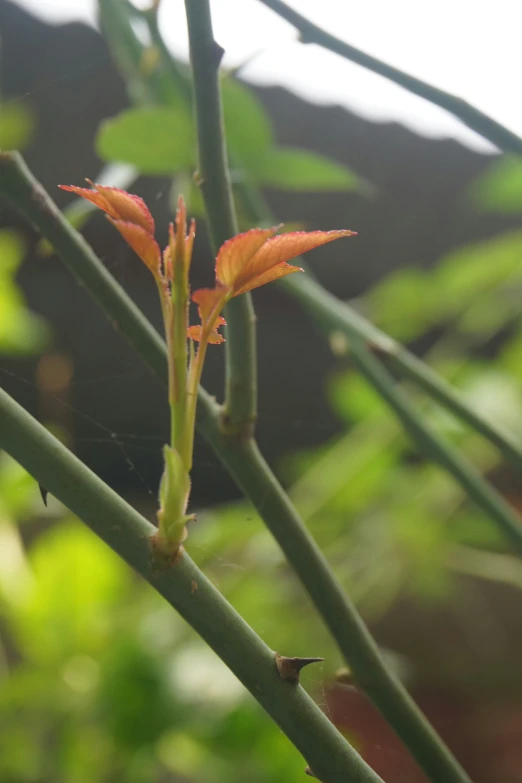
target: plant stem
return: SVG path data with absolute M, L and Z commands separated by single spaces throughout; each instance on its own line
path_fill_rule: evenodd
M 411 700 L 402 685 L 388 671 L 360 617 L 332 573 L 289 500 L 253 444 L 239 438 L 225 437 L 220 424 L 220 409 L 203 389 L 198 387 L 198 426 L 220 459 L 247 494 L 285 553 L 317 607 L 348 663 L 359 676 L 360 684 L 383 714 L 391 720 L 394 728 L 434 783 L 468 783 L 468 779 Z M 43 235 L 55 248 L 66 264 L 87 288 L 152 369 L 167 384 L 167 360 L 164 342 L 106 270 L 80 235 L 70 226 L 15 152 L 0 154 L 0 192 L 41 231 Z M 344 305 L 314 284 L 319 302 L 321 292 L 341 309 Z M 302 279 L 306 275 L 293 275 Z
M 303 43 L 314 43 L 334 53 L 384 77 L 401 86 L 410 92 L 448 111 L 460 120 L 471 129 L 488 140 L 500 149 L 506 152 L 522 155 L 522 139 L 507 128 L 459 97 L 435 87 L 368 54 L 327 32 L 304 17 L 281 0 L 259 0 L 266 6 L 290 23 L 300 32 Z
M 522 448 L 510 436 L 471 408 L 453 387 L 426 364 L 401 345 L 377 328 L 347 304 L 328 292 L 310 276 L 296 274 L 283 279 L 278 284 L 286 289 L 288 293 L 298 300 L 315 319 L 320 327 L 328 332 L 341 331 L 351 340 L 358 339 L 364 342 L 387 361 L 398 373 L 411 379 L 440 404 L 492 443 L 514 467 L 522 471 Z
M 113 491 L 2 390 L 0 390 L 0 447 L 4 449 L 54 495 L 82 520 L 165 598 L 213 649 L 275 721 L 305 758 L 319 779 L 327 783 L 344 783 L 348 780 L 360 783 L 382 783 L 381 778 L 363 761 L 301 687 L 285 682 L 278 674 L 274 654 L 255 633 L 183 551 L 173 568 L 159 573 L 151 555 L 150 540 L 156 529 Z
M 206 211 L 213 250 L 216 255 L 222 243 L 238 233 L 227 161 L 219 80 L 219 67 L 223 51 L 215 41 L 213 35 L 210 9 L 208 0 L 185 0 L 193 78 L 194 99 L 197 129 L 199 167 L 198 176 Z M 225 316 L 228 325 L 226 329 L 226 391 L 224 417 L 230 429 L 237 432 L 250 433 L 255 423 L 257 403 L 256 349 L 255 340 L 255 317 L 251 298 L 249 294 L 233 299 L 226 305 Z
M 354 675 L 358 687 L 364 690 L 406 745 L 429 779 L 438 783 L 469 783 L 468 777 L 447 749 L 399 681 L 389 670 L 366 626 L 334 575 L 329 564 L 310 535 L 288 497 L 270 470 L 253 441 L 237 443 L 224 437 L 219 452 L 225 464 L 260 515 L 285 554 L 290 564 L 300 579 L 336 641 Z
M 356 339 L 351 342 L 352 355 L 355 363 L 360 371 L 394 411 L 406 430 L 423 450 L 444 468 L 458 482 L 468 495 L 497 525 L 518 551 L 522 553 L 522 520 L 506 501 L 487 483 L 478 471 L 455 449 L 438 436 L 436 432 L 429 427 L 408 398 L 397 386 L 393 378 L 380 362 L 373 356 L 364 343 Z
M 188 263 L 185 258 L 184 250 L 186 229 L 185 220 L 180 219 L 177 226 L 176 238 L 170 245 L 173 274 L 171 306 L 173 315 L 172 322 L 172 353 L 168 359 L 173 366 L 174 382 L 174 389 L 173 400 L 171 404 L 172 424 L 172 436 L 171 447 L 176 449 L 184 461 L 187 472 L 189 474 L 192 461 L 192 454 L 186 452 L 187 436 L 187 422 L 186 418 L 187 402 L 188 342 L 187 338 L 189 298 L 190 292 L 188 278 Z
M 250 499 L 278 542 L 314 602 L 347 661 L 356 674 L 360 685 L 389 720 L 431 780 L 437 783 L 468 783 L 467 778 L 413 703 L 403 687 L 387 669 L 369 633 L 285 494 L 252 442 L 224 435 L 220 423 L 220 408 L 199 386 L 198 425 L 220 459 Z M 66 264 L 80 280 L 158 376 L 167 384 L 167 357 L 164 343 L 121 288 L 110 276 L 80 235 L 68 224 L 50 198 L 32 176 L 16 153 L 0 153 L 0 192 L 41 231 L 43 235 L 55 248 Z M 332 329 L 341 328 L 336 310 L 343 312 L 343 305 L 311 281 L 319 304 L 327 303 L 325 312 L 314 310 L 325 326 L 329 325 L 328 317 L 333 317 Z M 302 280 L 306 280 L 306 275 L 292 275 Z M 380 335 L 375 329 L 372 333 L 376 340 Z

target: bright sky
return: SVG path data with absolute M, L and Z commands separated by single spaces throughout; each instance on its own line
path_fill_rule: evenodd
M 438 0 L 366 0 L 356 4 L 341 0 L 289 0 L 288 4 L 342 39 L 414 75 L 469 101 L 522 136 L 522 102 L 520 88 L 522 69 L 522 47 L 519 42 L 522 23 L 522 0 Z M 390 82 L 315 46 L 305 46 L 297 42 L 293 28 L 256 0 L 211 0 L 216 38 L 226 51 L 224 66 L 234 66 L 249 60 L 242 72 L 242 77 L 258 84 L 283 85 L 310 101 L 341 104 L 368 118 L 379 121 L 396 120 L 423 134 L 436 137 L 452 136 L 477 149 L 489 151 L 493 148 L 445 112 L 410 94 Z M 34 14 L 54 23 L 79 19 L 95 24 L 95 0 L 15 0 Z M 182 0 L 163 0 L 161 21 L 166 40 L 177 55 L 186 57 L 188 49 Z

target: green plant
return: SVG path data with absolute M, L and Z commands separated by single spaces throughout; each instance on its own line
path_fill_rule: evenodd
M 303 753 L 315 775 L 323 781 L 378 779 L 299 688 L 280 677 L 273 654 L 210 584 L 183 551 L 167 571 L 155 568 L 149 544 L 156 531 L 116 496 L 3 393 L 0 398 L 1 444 L 56 496 L 61 499 L 164 595 L 227 663 Z M 227 381 L 224 407 L 217 406 L 200 388 L 198 425 L 265 521 L 312 598 L 350 666 L 359 686 L 366 690 L 432 780 L 463 782 L 468 778 L 431 729 L 382 658 L 360 618 L 290 502 L 258 452 L 252 433 L 256 407 L 255 349 L 252 305 L 248 293 L 227 302 Z M 520 446 L 477 412 L 446 381 L 347 306 L 325 292 L 312 279 L 293 275 L 284 286 L 306 306 L 326 331 L 341 331 L 349 338 L 355 362 L 363 375 L 397 414 L 408 433 L 430 457 L 434 457 L 519 548 L 522 538 L 518 517 L 459 451 L 442 437 L 405 392 L 396 385 L 383 360 L 396 371 L 416 381 L 430 395 L 475 428 L 519 468 L 522 462 Z M 40 230 L 42 234 L 82 280 L 146 361 L 164 380 L 169 381 L 168 362 L 172 355 L 71 226 L 66 222 L 17 157 L 5 152 L 0 159 L 0 189 Z M 198 147 L 198 179 L 215 252 L 238 232 L 227 159 L 218 76 L 220 50 L 213 38 L 208 3 L 203 0 L 186 0 L 192 64 Z M 161 67 L 141 70 L 143 47 L 133 34 L 130 19 L 139 12 L 124 3 L 100 2 L 103 21 L 135 101 L 160 105 L 160 125 L 168 130 L 173 120 L 188 131 L 180 140 L 192 138 L 186 76 L 167 55 L 157 30 L 156 7 L 143 14 Z M 107 158 L 121 160 L 155 173 L 162 168 L 158 161 L 143 160 L 143 129 L 159 109 L 146 108 L 104 127 L 98 145 Z M 241 213 L 250 221 L 263 224 L 270 219 L 257 187 L 262 181 L 253 161 L 231 134 L 230 156 L 240 173 L 234 186 Z M 480 130 L 503 139 L 506 146 L 519 149 L 520 140 L 474 111 L 465 115 Z M 179 159 L 169 158 L 164 165 L 169 172 L 184 173 L 195 161 L 182 144 Z M 309 176 L 338 187 L 342 177 L 328 176 L 328 166 L 316 160 Z M 186 491 L 179 493 L 180 481 L 175 479 L 176 501 L 183 500 L 182 525 L 176 524 L 175 550 L 183 535 Z M 279 160 L 263 132 L 253 135 L 269 157 Z M 164 107 L 177 104 L 180 117 L 167 116 Z M 285 4 L 272 1 L 267 4 L 289 17 Z M 186 321 L 176 337 L 185 340 Z M 290 165 L 289 181 L 296 182 Z M 154 151 L 163 149 L 159 139 Z

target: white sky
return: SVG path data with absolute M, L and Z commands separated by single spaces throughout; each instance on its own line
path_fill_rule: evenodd
M 522 48 L 521 44 L 522 0 L 365 0 L 356 4 L 343 0 L 290 0 L 288 4 L 344 40 L 416 76 L 465 99 L 522 136 Z M 410 94 L 390 82 L 315 46 L 305 46 L 297 42 L 293 28 L 256 0 L 212 0 L 212 8 L 216 38 L 226 51 L 224 66 L 235 66 L 257 54 L 242 71 L 242 77 L 259 84 L 280 84 L 313 102 L 341 104 L 370 119 L 381 121 L 396 120 L 423 134 L 436 137 L 452 136 L 481 151 L 494 149 L 445 112 Z M 16 0 L 34 14 L 54 23 L 79 19 L 95 24 L 95 0 Z M 161 20 L 165 37 L 175 53 L 186 57 L 188 48 L 182 0 L 163 0 Z

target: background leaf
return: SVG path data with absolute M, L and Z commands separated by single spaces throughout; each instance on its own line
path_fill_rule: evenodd
M 193 122 L 187 110 L 168 107 L 141 107 L 124 111 L 102 123 L 96 137 L 96 149 L 101 158 L 107 161 L 116 161 L 128 163 L 136 167 L 141 173 L 154 175 L 175 173 L 195 164 Z
M 518 212 L 522 210 L 522 160 L 511 156 L 503 156 L 494 160 L 485 173 L 481 175 L 471 184 L 471 198 L 474 205 L 479 208 L 499 212 Z
M 356 174 L 345 166 L 316 153 L 289 147 L 277 147 L 271 149 L 267 149 L 264 154 L 258 155 L 251 166 L 250 172 L 259 184 L 285 190 L 306 191 L 338 191 L 355 190 L 359 188 L 361 183 Z
M 6 150 L 23 149 L 31 140 L 34 124 L 34 120 L 33 115 L 29 108 L 22 102 L 17 102 L 0 107 L 0 149 Z
M 236 80 L 226 77 L 222 82 L 222 90 L 224 117 L 228 145 L 234 156 L 249 169 L 255 162 L 256 156 L 268 150 L 273 143 L 273 134 L 270 120 L 260 101 L 256 97 L 253 92 Z
M 30 354 L 40 351 L 46 344 L 48 337 L 48 331 L 43 319 L 28 310 L 15 280 L 15 275 L 25 250 L 23 242 L 15 232 L 5 230 L 0 232 L 0 352 L 7 355 L 14 354 Z

